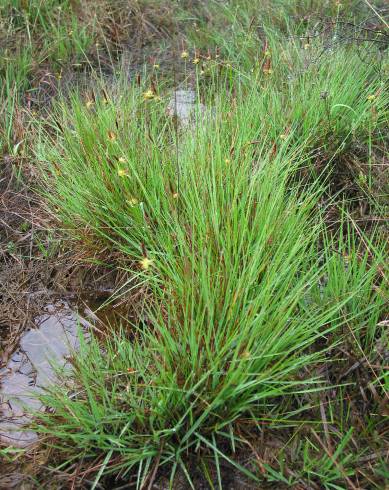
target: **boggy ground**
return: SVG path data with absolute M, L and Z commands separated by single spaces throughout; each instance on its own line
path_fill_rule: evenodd
M 74 367 L 80 396 L 70 404 L 63 398 L 74 390 L 73 384 L 45 400 L 53 413 L 41 419 L 42 444 L 24 451 L 3 448 L 0 488 L 47 488 L 383 488 L 388 478 L 387 424 L 388 300 L 385 238 L 388 212 L 388 60 L 387 9 L 384 2 L 255 2 L 71 1 L 27 2 L 11 0 L 1 3 L 1 159 L 1 362 L 5 365 L 23 333 L 53 298 L 101 300 L 118 289 L 123 328 L 108 328 L 92 346 L 84 346 Z M 283 324 L 282 307 L 291 314 L 283 328 L 297 317 L 311 335 L 295 329 L 299 345 L 293 345 L 293 335 L 278 344 L 278 335 L 263 338 L 271 363 L 257 364 L 264 352 L 254 342 L 263 332 L 241 321 L 251 315 L 247 300 L 259 316 L 264 307 L 269 325 Z M 173 88 L 195 89 L 206 112 L 183 124 L 170 110 Z M 268 296 L 265 287 L 246 300 L 239 296 L 241 280 L 259 282 L 250 270 L 275 263 Z M 268 187 L 255 177 L 257 163 L 290 160 L 295 173 L 267 173 Z M 285 182 L 308 186 L 321 195 L 310 204 L 303 187 L 298 189 L 308 215 L 301 214 L 290 189 L 276 193 Z M 297 283 L 290 283 L 281 266 L 290 274 L 312 281 L 321 279 L 320 289 L 305 296 Z M 128 225 L 125 215 L 140 223 L 136 205 L 145 203 L 145 233 L 122 232 Z M 333 235 L 310 235 L 309 215 L 322 214 L 324 225 Z M 233 364 L 238 357 L 249 373 L 268 372 L 252 389 L 240 366 L 235 380 Z M 270 249 L 250 264 L 247 246 L 259 247 L 265 242 Z M 268 207 L 279 218 L 277 230 L 253 201 Z M 240 222 L 242 241 L 226 228 L 235 224 L 223 219 L 229 214 Z M 329 264 L 324 272 L 311 273 L 316 253 Z M 230 331 L 225 338 L 205 327 L 218 322 Z M 270 346 L 283 345 L 289 355 L 278 364 L 278 350 Z M 179 398 L 163 396 L 167 387 L 181 389 Z M 254 229 L 268 229 L 259 242 L 252 241 Z M 258 185 L 258 191 L 247 187 L 245 170 Z M 311 308 L 313 303 L 332 310 L 332 317 Z M 300 301 L 296 307 L 278 276 Z M 296 239 L 304 250 L 304 258 L 291 248 Z M 216 251 L 230 239 L 231 254 Z M 141 191 L 129 182 L 133 175 L 144 185 Z M 217 400 L 224 395 L 229 410 L 223 412 Z M 212 296 L 215 283 L 207 277 L 217 277 L 219 294 Z M 318 250 L 309 250 L 308 240 L 317 240 Z M 282 228 L 291 212 L 297 221 Z M 235 337 L 231 315 L 242 333 Z M 133 434 L 125 434 L 131 413 Z M 203 223 L 191 216 L 194 211 L 205 217 Z M 213 248 L 208 256 L 200 254 L 210 243 Z M 177 183 L 177 161 L 181 166 L 181 183 Z M 197 284 L 192 271 L 205 274 Z M 155 339 L 137 332 L 139 328 L 151 332 Z M 245 208 L 258 218 L 246 220 Z M 294 230 L 301 226 L 308 242 Z M 332 249 L 344 262 L 329 257 Z M 245 260 L 235 261 L 237 249 Z M 73 130 L 83 138 L 80 146 Z M 283 247 L 282 231 L 289 240 Z M 166 359 L 150 355 L 159 351 Z

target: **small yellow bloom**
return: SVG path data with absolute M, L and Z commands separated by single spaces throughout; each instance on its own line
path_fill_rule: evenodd
M 192 63 L 195 65 L 199 64 L 200 62 L 200 58 L 197 57 L 193 59 Z
M 183 52 L 182 50 L 181 57 L 183 59 L 187 59 L 189 57 L 189 53 L 188 52 L 184 50 Z
M 127 160 L 123 157 L 119 157 L 118 160 L 120 163 L 125 163 L 126 161 Z
M 372 102 L 373 101 L 377 98 L 376 97 L 374 94 L 371 94 L 367 96 L 367 100 Z
M 137 205 L 139 202 L 136 198 L 132 198 L 126 201 L 131 205 L 129 206 L 132 206 L 133 207 Z
M 226 158 L 225 158 L 224 162 L 227 164 L 230 164 L 230 159 Z
M 122 168 L 120 168 L 119 167 L 118 172 L 119 177 L 123 177 L 127 175 L 127 170 Z
M 286 134 L 281 134 L 280 137 L 281 140 L 286 140 L 287 136 Z
M 174 199 L 178 199 L 179 195 L 178 193 L 173 193 L 173 197 Z
M 86 105 L 86 106 L 88 109 L 92 107 L 94 103 L 93 102 L 92 100 L 87 100 Z
M 143 93 L 143 96 L 144 100 L 150 100 L 154 98 L 155 96 L 154 92 L 150 89 L 148 90 L 147 91 Z
M 155 69 L 159 69 L 160 67 L 160 65 L 158 64 L 154 64 L 153 67 Z
M 304 49 L 307 50 L 310 48 L 310 44 L 309 43 L 305 43 L 307 44 L 304 44 Z
M 144 257 L 139 263 L 142 269 L 144 270 L 148 270 L 153 263 L 153 260 L 148 258 L 149 257 Z

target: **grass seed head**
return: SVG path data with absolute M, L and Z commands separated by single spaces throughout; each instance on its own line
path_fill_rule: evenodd
M 139 264 L 142 270 L 147 270 L 152 266 L 153 262 L 153 260 L 147 257 L 145 257 L 141 260 L 140 260 Z
M 118 172 L 119 177 L 124 177 L 128 175 L 127 170 L 122 168 L 120 168 L 119 167 Z
M 143 93 L 143 99 L 146 100 L 151 100 L 155 98 L 155 96 L 154 92 L 150 89 L 148 90 L 147 91 Z
M 139 204 L 139 201 L 135 198 L 131 198 L 126 201 L 130 204 L 131 207 L 137 206 L 135 205 Z

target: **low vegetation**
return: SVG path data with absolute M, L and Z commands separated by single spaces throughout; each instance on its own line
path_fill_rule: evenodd
M 72 375 L 62 376 L 60 385 L 42 395 L 47 411 L 36 415 L 34 427 L 42 436 L 39 451 L 49 451 L 52 471 L 61 486 L 84 488 L 151 488 L 158 481 L 167 488 L 352 488 L 382 488 L 388 476 L 386 449 L 388 324 L 387 212 L 388 128 L 389 117 L 387 9 L 365 2 L 198 2 L 123 2 L 123 8 L 107 1 L 97 1 L 96 10 L 108 14 L 105 27 L 88 2 L 5 2 L 1 13 L 11 20 L 9 29 L 32 41 L 21 49 L 11 48 L 14 63 L 4 61 L 0 71 L 4 83 L 1 151 L 15 164 L 34 167 L 32 186 L 61 239 L 89 261 L 122 269 L 125 279 L 111 300 L 131 303 L 132 318 L 87 340 L 80 333 L 81 349 L 74 355 Z M 36 79 L 32 53 L 38 53 L 50 69 L 57 71 L 55 88 L 45 106 L 29 98 Z M 177 88 L 195 97 L 190 118 L 182 120 L 177 105 Z M 135 40 L 138 33 L 145 42 L 127 65 L 124 38 Z M 65 68 L 83 71 L 82 80 L 61 83 Z M 38 470 L 37 481 L 45 481 Z

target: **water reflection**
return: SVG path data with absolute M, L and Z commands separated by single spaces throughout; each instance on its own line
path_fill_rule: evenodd
M 69 359 L 73 352 L 79 348 L 78 328 L 83 329 L 84 335 L 88 336 L 88 330 L 91 324 L 83 310 L 81 315 L 75 307 L 71 307 L 67 302 L 61 301 L 46 307 L 43 315 L 36 319 L 36 328 L 25 332 L 20 339 L 19 347 L 11 357 L 6 367 L 0 370 L 0 442 L 13 446 L 24 447 L 36 441 L 37 436 L 36 432 L 21 430 L 31 419 L 31 413 L 37 410 L 43 409 L 38 397 L 43 388 L 47 387 L 56 382 L 57 375 L 53 366 L 65 369 L 70 367 Z

